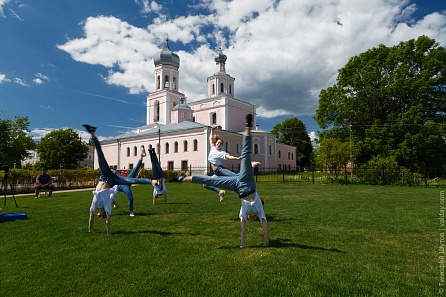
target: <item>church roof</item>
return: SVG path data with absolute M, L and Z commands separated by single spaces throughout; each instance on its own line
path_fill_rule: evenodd
M 221 49 L 220 48 L 220 52 L 215 55 L 214 60 L 217 63 L 225 63 L 227 59 L 227 56 L 226 55 L 222 53 Z
M 145 138 L 153 136 L 158 136 L 158 127 L 155 123 L 150 125 L 142 126 L 137 128 L 142 132 L 138 133 L 128 132 L 115 136 L 107 138 L 100 142 L 113 142 L 117 140 Z M 178 132 L 185 131 L 189 131 L 192 129 L 202 129 L 208 126 L 196 122 L 184 121 L 183 122 L 164 125 L 160 123 L 159 128 L 161 135 L 165 134 Z
M 185 104 L 185 100 L 183 96 L 181 99 L 180 97 L 180 103 L 176 105 L 173 109 L 175 110 L 176 109 L 189 109 L 189 110 L 191 109 L 189 105 L 186 102 Z
M 166 37 L 166 43 L 165 48 L 161 51 L 155 54 L 154 58 L 153 58 L 155 66 L 157 66 L 161 64 L 167 64 L 172 65 L 178 68 L 179 68 L 180 64 L 180 59 L 178 55 L 170 50 L 168 43 L 168 39 Z

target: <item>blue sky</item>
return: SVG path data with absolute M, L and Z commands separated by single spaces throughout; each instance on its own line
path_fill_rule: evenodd
M 296 116 L 305 122 L 309 133 L 319 129 L 312 118 L 316 112 L 319 92 L 335 83 L 338 69 L 343 67 L 350 58 L 380 44 L 389 46 L 423 35 L 433 38 L 446 47 L 446 5 L 445 1 L 363 0 L 201 0 L 167 1 L 127 0 L 58 0 L 0 0 L 0 108 L 8 117 L 29 116 L 31 133 L 37 138 L 54 129 L 72 127 L 81 131 L 83 122 L 99 126 L 98 134 L 103 137 L 113 136 L 146 124 L 145 98 L 154 89 L 153 56 L 163 48 L 168 33 L 170 46 L 181 58 L 179 87 L 189 102 L 206 98 L 206 79 L 215 72 L 214 56 L 220 45 L 228 58 L 225 71 L 236 79 L 234 89 L 237 98 L 257 105 L 257 122 L 262 130 L 268 131 L 286 118 Z

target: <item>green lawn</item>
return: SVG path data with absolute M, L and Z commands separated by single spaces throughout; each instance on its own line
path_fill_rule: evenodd
M 112 211 L 111 235 L 106 235 L 105 220 L 95 220 L 93 235 L 87 231 L 91 191 L 56 193 L 51 198 L 15 197 L 20 208 L 15 208 L 13 200 L 8 198 L 3 213 L 22 211 L 27 213 L 29 220 L 0 223 L 0 296 L 434 296 L 438 295 L 440 277 L 439 258 L 439 228 L 440 194 L 445 189 L 414 187 L 380 187 L 353 185 L 327 185 L 258 183 L 258 192 L 266 198 L 265 210 L 269 223 L 271 247 L 262 249 L 263 233 L 259 222 L 248 222 L 246 249 L 240 249 L 238 212 L 241 203 L 234 193 L 229 193 L 221 204 L 216 194 L 193 184 L 167 183 L 169 204 L 163 204 L 160 197 L 156 206 L 151 204 L 153 187 L 149 186 L 132 187 L 135 198 L 135 217 L 129 217 L 125 196 L 121 193 L 117 200 L 121 207 Z M 4 207 L 2 196 L 0 207 Z

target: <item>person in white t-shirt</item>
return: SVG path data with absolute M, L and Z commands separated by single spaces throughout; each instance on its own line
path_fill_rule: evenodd
M 153 194 L 153 202 L 154 206 L 156 203 L 156 199 L 159 197 L 157 196 L 163 195 L 164 197 L 164 203 L 167 204 L 167 191 L 165 185 L 165 179 L 164 178 L 157 180 L 158 183 L 153 185 L 154 189 Z
M 223 140 L 221 136 L 212 132 L 218 127 L 216 126 L 212 126 L 209 139 L 211 147 L 208 157 L 208 160 L 210 163 L 215 176 L 233 176 L 237 174 L 225 168 L 222 164 L 222 160 L 238 160 L 241 158 L 233 156 L 226 152 L 222 150 Z M 203 184 L 203 187 L 207 189 L 215 192 L 219 194 L 220 201 L 224 200 L 225 191 L 213 186 Z
M 248 201 L 241 198 L 241 203 L 242 205 L 240 210 L 239 217 L 241 221 L 241 248 L 245 248 L 246 228 L 246 224 L 247 220 L 253 222 L 259 219 L 262 225 L 263 230 L 264 234 L 264 242 L 262 246 L 266 247 L 269 246 L 269 236 L 268 225 L 266 217 L 264 211 L 264 200 L 259 196 L 256 191 L 254 201 Z

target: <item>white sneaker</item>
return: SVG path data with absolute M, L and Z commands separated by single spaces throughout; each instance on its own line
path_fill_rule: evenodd
M 130 212 L 130 216 L 133 217 L 135 216 L 134 212 Z

